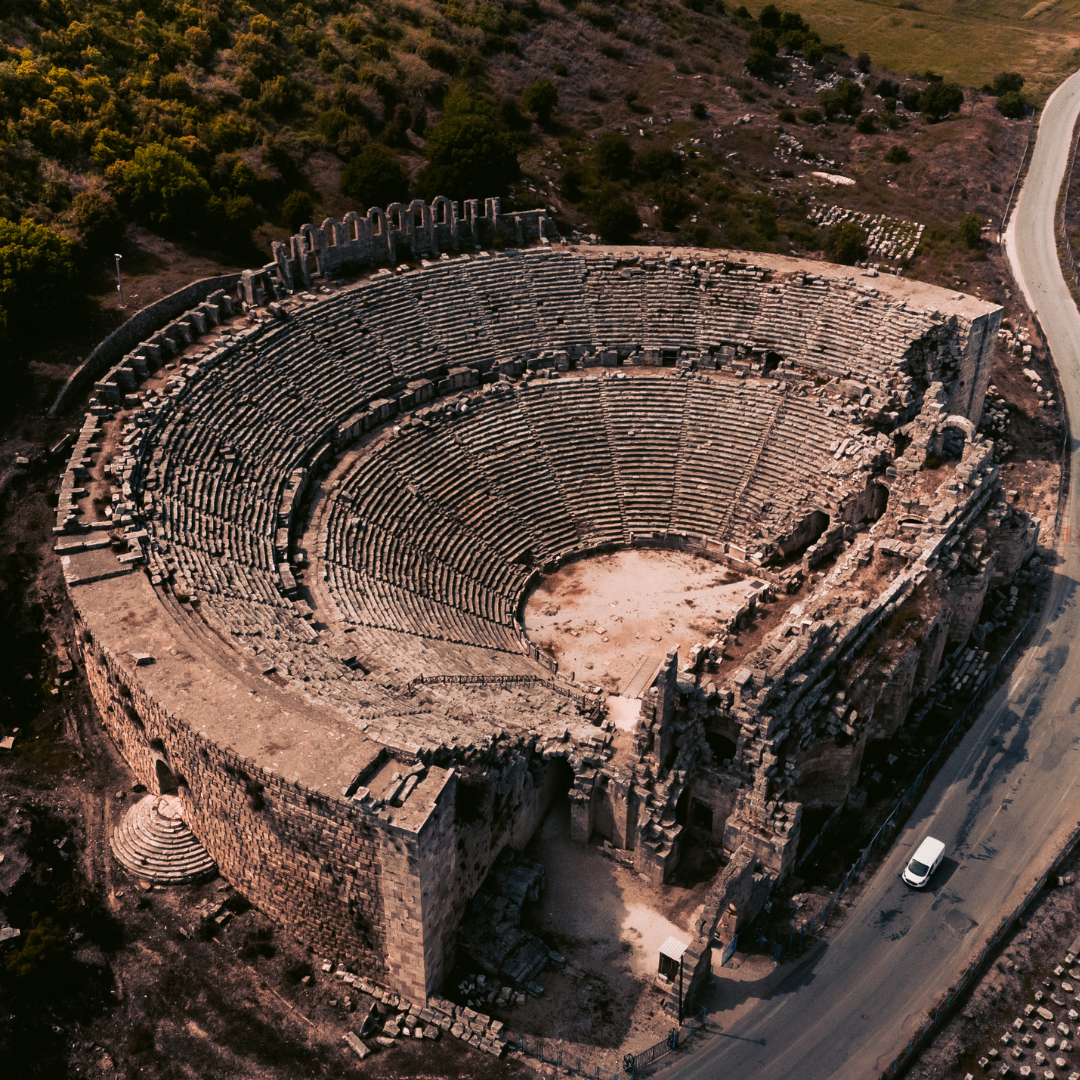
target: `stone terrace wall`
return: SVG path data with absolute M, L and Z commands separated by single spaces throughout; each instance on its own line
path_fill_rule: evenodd
M 99 375 L 160 327 L 202 301 L 216 290 L 232 290 L 242 277 L 238 272 L 198 280 L 141 309 L 99 343 L 81 365 L 75 370 L 61 389 L 48 413 L 49 417 L 55 417 L 76 396 L 85 392 Z
M 458 814 L 458 775 L 451 769 L 428 806 L 418 790 L 418 821 L 396 825 L 385 809 L 329 798 L 262 770 L 252 762 L 219 747 L 163 708 L 140 686 L 138 678 L 85 630 L 74 594 L 84 666 L 106 730 L 142 784 L 160 791 L 159 768 L 176 778 L 187 822 L 218 864 L 221 873 L 262 909 L 324 955 L 349 959 L 363 974 L 417 1002 L 439 989 L 454 960 L 457 928 L 468 904 L 505 846 L 524 847 L 557 794 L 559 772 L 556 761 L 544 762 L 527 748 L 511 748 L 485 770 L 482 797 L 469 814 Z

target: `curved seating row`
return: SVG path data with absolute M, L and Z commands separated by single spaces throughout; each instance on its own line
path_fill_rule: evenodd
M 732 345 L 776 350 L 796 362 L 880 384 L 925 360 L 918 344 L 933 331 L 933 317 L 840 282 L 800 274 L 773 281 L 764 270 L 740 264 L 620 262 L 611 256 L 541 249 L 455 260 L 396 275 L 385 272 L 295 310 L 289 321 L 230 338 L 232 346 L 203 372 L 185 368 L 141 453 L 157 517 L 152 530 L 156 557 L 244 647 L 312 682 L 342 677 L 342 668 L 281 586 L 288 576 L 290 511 L 282 512 L 285 486 L 326 454 L 345 420 L 403 392 L 408 382 L 466 365 L 474 370 L 552 350 L 709 349 Z M 514 624 L 515 607 L 532 568 L 568 551 L 674 530 L 745 545 L 760 533 L 774 534 L 811 505 L 818 456 L 849 429 L 847 418 L 828 416 L 815 398 L 731 380 L 636 377 L 545 381 L 471 398 L 452 421 L 412 425 L 353 466 L 336 493 L 326 537 L 326 560 L 335 567 L 327 584 L 343 622 L 353 625 L 358 654 L 376 650 L 442 671 L 529 673 Z

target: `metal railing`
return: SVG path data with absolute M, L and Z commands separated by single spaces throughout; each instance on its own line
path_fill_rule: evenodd
M 621 1080 L 619 1072 L 610 1073 L 602 1070 L 599 1064 L 586 1065 L 580 1056 L 565 1054 L 563 1044 L 538 1037 L 521 1034 L 518 1040 L 517 1049 L 540 1062 L 565 1069 L 592 1080 Z
M 696 1029 L 704 1028 L 706 1012 L 705 1007 L 695 1007 L 689 1010 L 694 1014 L 689 1017 L 688 1026 L 671 1028 L 665 1038 L 637 1054 L 628 1054 L 624 1057 L 623 1072 L 636 1079 L 638 1071 L 667 1053 L 677 1050 L 679 1046 L 683 1045 L 693 1037 Z

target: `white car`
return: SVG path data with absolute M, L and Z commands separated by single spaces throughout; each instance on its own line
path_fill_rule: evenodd
M 902 873 L 902 878 L 907 885 L 916 888 L 924 888 L 928 883 L 933 873 L 941 862 L 945 847 L 944 843 L 931 837 L 927 837 L 922 842 Z

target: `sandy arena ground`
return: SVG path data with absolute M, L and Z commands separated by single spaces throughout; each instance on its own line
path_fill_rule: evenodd
M 721 620 L 728 618 L 741 604 L 747 589 L 745 579 L 721 565 L 697 555 L 659 550 L 628 550 L 581 560 L 541 579 L 526 606 L 525 619 L 528 636 L 558 661 L 561 671 L 572 672 L 582 681 L 595 682 L 610 691 L 618 690 L 647 654 L 661 655 L 677 645 L 683 658 L 694 644 L 712 638 Z

